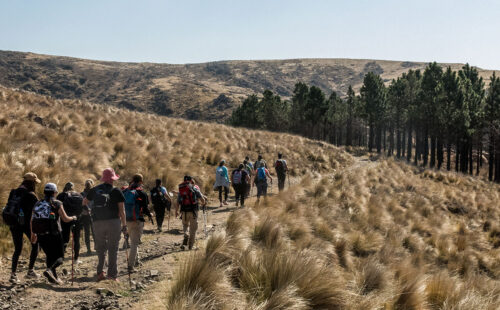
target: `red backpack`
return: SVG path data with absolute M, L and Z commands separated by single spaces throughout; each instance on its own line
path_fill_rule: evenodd
M 188 181 L 181 183 L 178 188 L 179 190 L 180 203 L 181 207 L 181 211 L 185 212 L 186 211 L 192 211 L 197 205 L 197 200 L 195 192 L 193 188 L 193 185 L 189 182 Z

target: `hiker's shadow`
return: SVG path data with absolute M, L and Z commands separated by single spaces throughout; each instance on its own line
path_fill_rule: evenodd
M 171 229 L 166 231 L 165 232 L 165 233 L 175 235 L 181 235 L 184 233 L 179 229 Z
M 212 212 L 213 213 L 217 214 L 220 213 L 225 213 L 234 211 L 240 209 L 240 207 L 239 207 L 233 206 L 235 207 L 218 208 L 214 208 Z
M 45 289 L 63 293 L 72 292 L 76 292 L 85 290 L 85 288 L 81 287 L 74 287 L 60 286 L 56 286 L 46 283 L 36 283 L 32 285 L 32 287 L 37 288 Z M 72 284 L 67 284 L 70 285 Z

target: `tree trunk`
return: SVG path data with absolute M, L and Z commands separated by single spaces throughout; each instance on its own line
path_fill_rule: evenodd
M 375 132 L 373 124 L 370 124 L 369 127 L 368 147 L 369 152 L 372 152 L 374 141 L 374 132 Z
M 376 131 L 377 131 L 376 136 L 376 143 L 377 153 L 379 154 L 381 153 L 382 145 L 382 130 L 381 126 L 377 126 Z
M 405 156 L 405 149 L 406 135 L 406 131 L 404 130 L 402 130 L 402 134 L 401 149 L 401 157 L 404 158 Z
M 412 128 L 411 123 L 409 123 L 408 128 L 408 133 L 407 148 L 406 152 L 407 158 L 407 162 L 409 162 L 411 161 L 412 153 Z
M 399 159 L 401 156 L 401 134 L 399 126 L 396 130 L 396 157 Z
M 473 161 L 474 163 L 473 156 L 473 146 L 472 139 L 469 144 L 469 174 L 472 175 L 473 175 Z
M 489 181 L 493 181 L 494 174 L 495 158 L 495 153 L 494 155 L 495 149 L 495 141 L 494 136 L 492 132 L 492 130 L 490 130 L 489 136 L 490 134 L 489 140 L 490 138 L 488 150 L 489 154 L 488 165 L 489 163 L 489 170 L 488 177 Z
M 421 134 L 419 129 L 418 126 L 415 129 L 415 136 L 416 134 L 415 141 L 416 141 L 415 148 L 414 164 L 417 165 L 418 165 L 418 161 L 420 156 L 421 146 L 421 140 L 420 136 Z
M 435 136 L 431 136 L 431 142 L 430 159 L 430 168 L 434 168 L 436 164 L 436 138 Z
M 448 137 L 447 142 L 447 171 L 450 171 L 451 169 L 451 139 L 452 138 Z
M 422 138 L 423 144 L 423 166 L 426 167 L 428 163 L 429 148 L 428 133 L 428 129 L 426 126 L 424 133 L 423 140 Z
M 437 139 L 437 169 L 440 170 L 442 166 L 444 160 L 443 147 L 443 139 L 441 134 L 439 134 L 439 136 Z
M 460 155 L 460 146 L 459 139 L 458 137 L 456 143 L 455 166 L 455 171 L 458 172 L 459 172 L 459 165 L 460 159 L 459 161 Z

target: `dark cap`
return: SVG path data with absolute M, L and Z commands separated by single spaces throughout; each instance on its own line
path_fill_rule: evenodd
M 191 181 L 192 179 L 192 177 L 188 175 L 187 175 L 185 176 L 184 177 L 184 181 Z

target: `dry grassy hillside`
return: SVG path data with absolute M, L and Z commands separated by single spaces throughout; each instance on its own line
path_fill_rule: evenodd
M 212 236 L 207 243 L 205 252 L 193 254 L 180 270 L 177 279 L 164 296 L 164 303 L 168 309 L 444 309 L 500 309 L 500 186 L 449 173 L 425 171 L 389 159 L 378 162 L 359 162 L 350 168 L 316 182 L 308 176 L 304 177 L 300 186 L 268 200 L 266 204 L 234 212 L 228 219 L 225 234 Z
M 298 176 L 308 172 L 324 173 L 346 164 L 351 158 L 332 146 L 295 136 L 232 128 L 221 125 L 194 122 L 141 113 L 117 108 L 69 100 L 56 100 L 26 92 L 13 91 L 6 88 L 0 88 L 0 171 L 1 178 L 0 204 L 4 205 L 10 189 L 19 185 L 24 172 L 33 171 L 45 182 L 55 182 L 60 188 L 68 181 L 72 181 L 81 189 L 86 178 L 98 178 L 103 168 L 111 166 L 122 176 L 121 185 L 126 184 L 134 173 L 142 172 L 146 179 L 146 186 L 153 185 L 155 178 L 161 177 L 170 189 L 174 189 L 186 173 L 194 176 L 206 192 L 212 192 L 215 167 L 222 158 L 227 159 L 229 167 L 236 167 L 248 154 L 255 161 L 258 152 L 270 160 L 279 151 L 283 151 L 290 160 L 302 164 L 293 168 L 291 173 Z M 11 245 L 10 237 L 5 237 L 8 230 L 4 229 L 0 237 L 0 254 Z M 37 193 L 43 193 L 40 186 Z
M 169 64 L 108 62 L 16 52 L 0 51 L 0 84 L 62 99 L 85 99 L 96 103 L 113 105 L 135 110 L 153 112 L 163 115 L 172 115 L 184 118 L 207 120 L 222 122 L 229 116 L 234 106 L 238 104 L 248 95 L 269 89 L 285 97 L 291 96 L 295 82 L 301 81 L 317 86 L 328 94 L 333 90 L 345 95 L 349 84 L 358 90 L 365 74 L 371 71 L 381 75 L 387 82 L 410 69 L 423 69 L 426 64 L 413 62 L 348 59 L 300 59 L 257 61 L 225 61 L 195 64 L 175 65 Z M 488 80 L 492 71 L 479 69 L 480 75 Z M 462 64 L 450 64 L 454 70 L 460 69 Z

